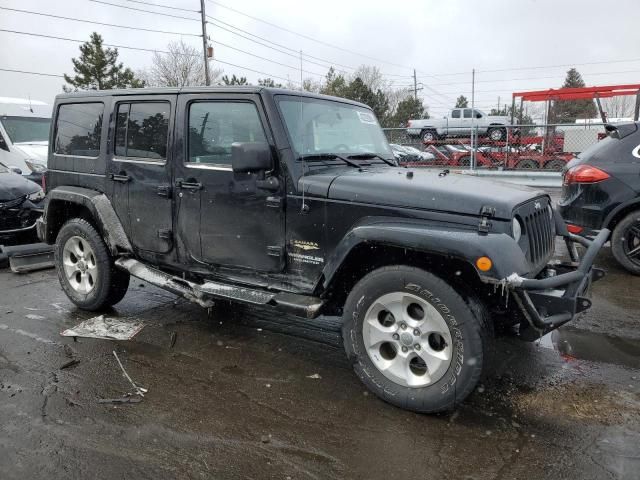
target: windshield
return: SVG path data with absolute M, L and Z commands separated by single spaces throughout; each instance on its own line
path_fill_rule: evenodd
M 393 159 L 393 155 L 388 145 L 385 137 L 373 113 L 369 109 L 333 101 L 305 97 L 285 96 L 279 96 L 278 104 L 291 142 L 295 151 L 298 156 L 336 153 L 345 156 L 366 153 L 372 153 L 388 159 Z
M 22 143 L 40 141 L 48 141 L 49 135 L 49 129 L 51 120 L 47 118 L 8 116 L 3 116 L 0 119 L 12 143 Z

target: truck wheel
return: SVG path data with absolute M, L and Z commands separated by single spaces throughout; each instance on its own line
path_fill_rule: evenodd
M 459 166 L 462 167 L 466 168 L 470 168 L 471 164 L 471 156 L 464 156 L 459 159 Z
M 555 159 L 551 160 L 545 164 L 545 169 L 551 170 L 554 171 L 562 171 L 566 164 L 567 163 L 563 160 L 559 159 Z
M 611 238 L 612 253 L 616 260 L 629 272 L 636 275 L 640 275 L 640 210 L 637 210 L 624 217 L 616 226 L 613 231 Z
M 537 169 L 539 168 L 539 164 L 535 161 L 532 159 L 523 159 L 525 160 L 520 160 L 515 166 L 516 169 Z
M 506 130 L 503 128 L 490 128 L 487 133 L 487 135 L 491 141 L 503 141 L 506 137 Z
M 91 224 L 83 219 L 76 218 L 68 221 L 61 228 L 57 236 L 55 250 L 55 262 L 60 283 L 63 289 L 71 301 L 80 308 L 91 311 L 98 310 L 118 303 L 125 296 L 129 282 L 129 274 L 116 268 L 112 258 L 101 236 Z
M 474 389 L 480 377 L 490 332 L 489 323 L 478 304 L 466 301 L 448 284 L 441 279 L 421 269 L 405 266 L 382 267 L 366 275 L 351 291 L 345 305 L 342 332 L 345 349 L 357 375 L 368 388 L 382 399 L 398 407 L 422 413 L 433 413 L 452 409 L 464 400 Z
M 438 140 L 438 135 L 436 131 L 434 130 L 426 130 L 421 133 L 421 137 L 423 141 L 427 143 L 434 142 Z

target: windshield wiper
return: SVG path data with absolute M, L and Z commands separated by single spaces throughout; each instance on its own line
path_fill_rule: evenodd
M 363 160 L 377 158 L 381 160 L 387 164 L 391 166 L 398 166 L 391 161 L 375 153 L 359 153 L 361 154 L 357 154 L 349 155 L 348 158 L 351 159 L 361 159 Z
M 361 168 L 361 165 L 340 155 L 333 153 L 323 153 L 319 154 L 315 154 L 303 155 L 297 158 L 300 160 L 310 161 L 319 160 L 330 160 L 337 159 L 342 161 L 350 166 L 357 168 Z

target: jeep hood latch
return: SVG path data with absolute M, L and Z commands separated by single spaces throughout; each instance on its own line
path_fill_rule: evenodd
M 481 209 L 480 214 L 480 218 L 478 228 L 478 232 L 481 234 L 486 234 L 490 231 L 491 225 L 490 219 L 495 216 L 496 212 L 495 208 L 490 206 L 484 205 Z

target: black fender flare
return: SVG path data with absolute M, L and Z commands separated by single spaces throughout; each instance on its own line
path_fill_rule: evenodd
M 97 225 L 100 229 L 104 239 L 112 254 L 124 251 L 129 252 L 133 251 L 131 244 L 117 215 L 106 195 L 98 191 L 80 187 L 68 186 L 55 188 L 47 193 L 44 209 L 43 222 L 41 237 L 47 243 L 54 243 L 53 230 L 54 219 L 52 217 L 56 215 L 56 206 L 63 202 L 76 204 L 86 208 L 91 214 Z
M 606 217 L 602 225 L 602 228 L 608 228 L 612 230 L 611 225 L 612 222 L 620 212 L 630 207 L 636 207 L 633 209 L 640 209 L 640 198 L 634 198 L 620 204 L 613 209 Z
M 346 234 L 328 259 L 322 272 L 322 286 L 327 289 L 334 276 L 349 254 L 357 246 L 364 243 L 384 245 L 444 256 L 457 258 L 467 262 L 483 277 L 491 277 L 497 280 L 503 279 L 514 273 L 524 276 L 531 270 L 523 252 L 513 238 L 503 233 L 491 233 L 484 235 L 479 234 L 477 230 L 434 227 L 409 221 L 389 220 L 357 225 Z M 492 260 L 493 266 L 489 272 L 478 272 L 476 265 L 476 259 L 485 255 Z

